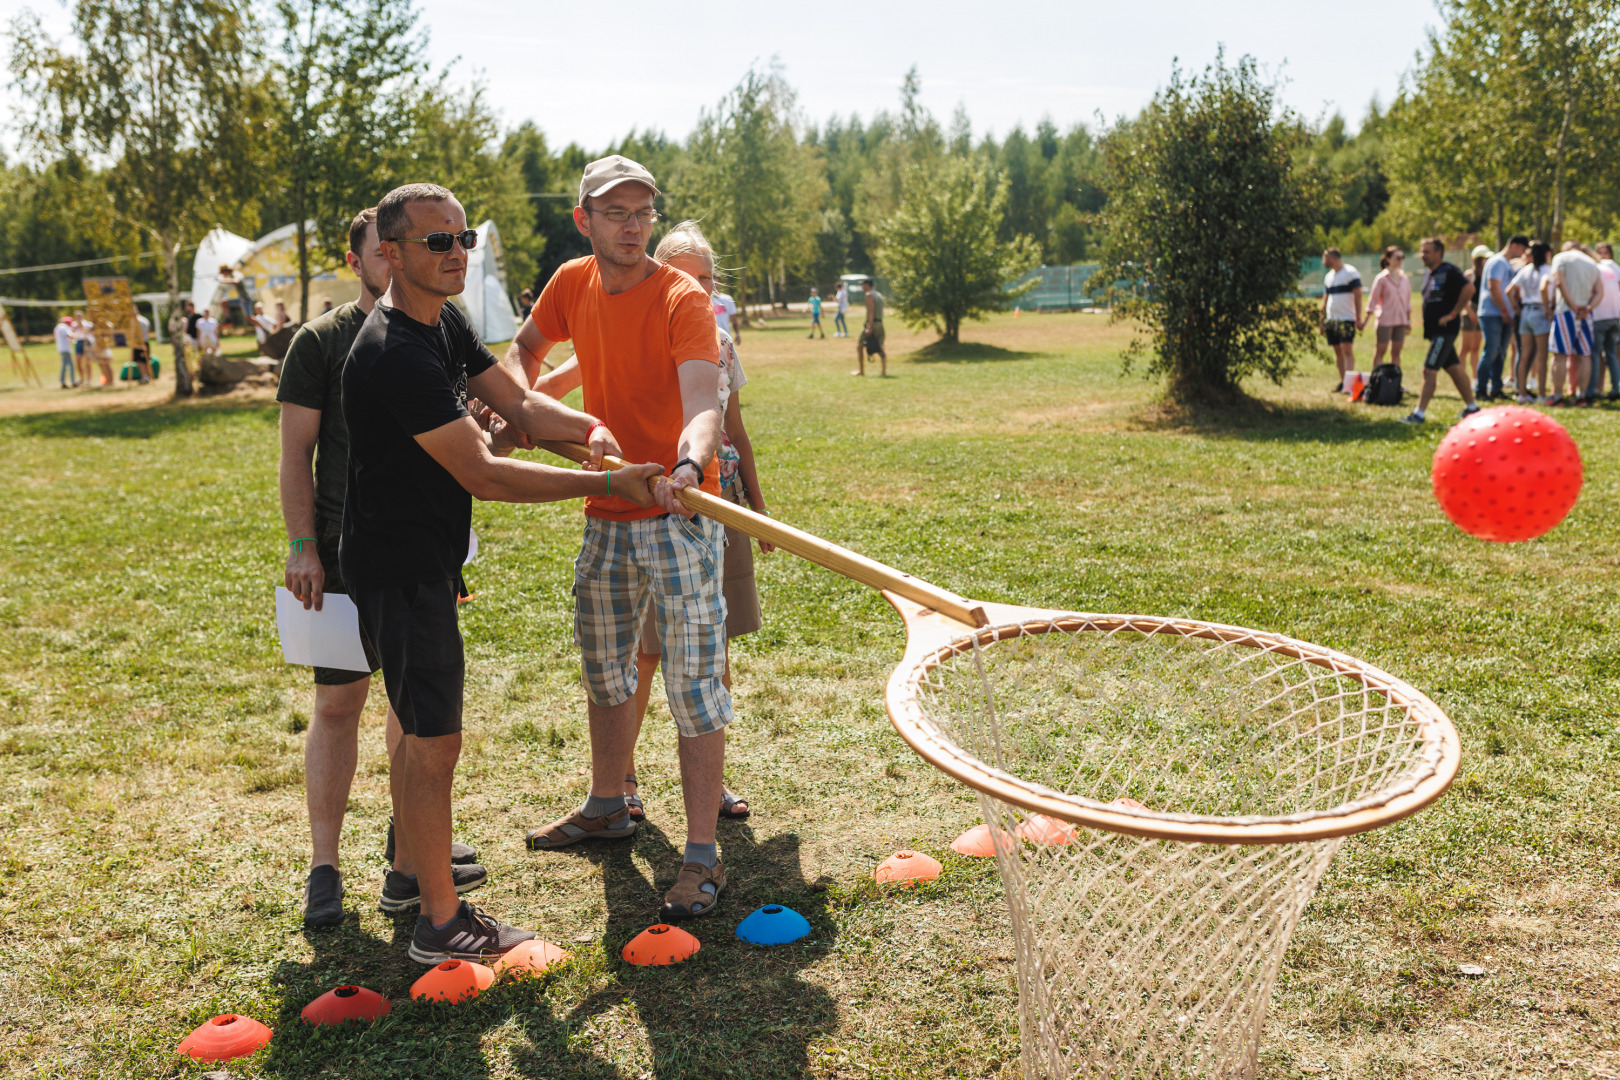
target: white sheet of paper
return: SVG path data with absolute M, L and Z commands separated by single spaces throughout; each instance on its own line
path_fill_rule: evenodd
M 369 667 L 360 638 L 357 608 L 346 594 L 326 592 L 323 597 L 322 610 L 306 609 L 291 591 L 279 585 L 276 589 L 277 624 L 285 660 L 289 664 L 326 667 L 346 671 L 368 671 Z
M 464 560 L 463 566 L 469 564 L 477 557 L 479 549 L 478 538 L 476 532 L 469 528 L 469 539 L 468 552 Z

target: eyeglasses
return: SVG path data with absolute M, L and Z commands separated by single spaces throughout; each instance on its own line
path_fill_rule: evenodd
M 633 215 L 641 224 L 650 225 L 660 220 L 661 215 L 655 210 L 650 208 L 634 211 L 622 209 L 598 210 L 594 208 L 587 208 L 588 212 L 600 214 L 615 224 L 622 224 L 628 221 Z
M 421 238 L 395 238 L 388 242 L 403 243 L 424 243 L 430 252 L 439 253 L 448 253 L 455 243 L 459 242 L 464 251 L 470 251 L 476 248 L 478 241 L 477 232 L 473 229 L 467 229 L 458 233 L 444 232 L 435 232 Z

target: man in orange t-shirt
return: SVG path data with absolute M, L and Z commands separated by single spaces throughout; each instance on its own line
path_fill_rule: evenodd
M 670 711 L 676 722 L 688 837 L 680 871 L 660 913 L 665 922 L 709 914 L 726 882 L 714 837 L 721 798 L 726 726 L 734 714 L 724 682 L 723 527 L 683 508 L 674 491 L 692 485 L 719 494 L 717 453 L 723 426 L 718 404 L 719 346 L 708 296 L 691 278 L 647 256 L 658 192 L 650 172 L 618 154 L 587 165 L 574 214 L 577 229 L 591 241 L 592 255 L 563 264 L 548 282 L 504 360 L 521 384 L 559 398 L 582 384 L 585 407 L 610 427 L 628 460 L 662 463 L 669 483 L 656 485 L 651 509 L 606 494 L 587 499 L 584 543 L 575 568 L 575 642 L 581 647 L 592 750 L 592 788 L 584 806 L 526 836 L 530 849 L 545 850 L 588 840 L 627 839 L 636 833 L 623 795 L 637 731 L 634 703 L 638 635 L 650 602 L 657 613 Z M 541 362 L 556 342 L 572 340 L 578 362 L 539 379 Z

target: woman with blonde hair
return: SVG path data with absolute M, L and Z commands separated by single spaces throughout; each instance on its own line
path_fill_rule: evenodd
M 1404 252 L 1397 246 L 1388 246 L 1380 259 L 1380 272 L 1375 278 L 1369 294 L 1367 310 L 1357 329 L 1364 329 L 1367 321 L 1376 319 L 1376 349 L 1373 365 L 1374 370 L 1383 363 L 1386 352 L 1390 352 L 1392 364 L 1398 368 L 1411 321 L 1411 283 L 1404 271 Z

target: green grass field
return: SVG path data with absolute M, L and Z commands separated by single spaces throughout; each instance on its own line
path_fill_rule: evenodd
M 473 900 L 574 951 L 566 968 L 456 1007 L 404 1000 L 419 969 L 403 953 L 412 922 L 376 911 L 387 803 L 380 683 L 366 719 L 344 850 L 351 919 L 335 932 L 305 933 L 298 912 L 307 857 L 300 751 L 312 695 L 308 672 L 281 664 L 271 603 L 285 548 L 275 494 L 276 406 L 262 394 L 163 405 L 112 396 L 70 409 L 66 394 L 0 416 L 0 998 L 0 1071 L 51 1077 L 199 1076 L 172 1048 L 194 1025 L 223 1010 L 251 1014 L 276 1028 L 275 1041 L 229 1074 L 284 1077 L 1019 1077 L 1012 942 L 995 867 L 951 854 L 948 841 L 980 817 L 975 799 L 913 756 L 886 724 L 880 693 L 903 644 L 899 622 L 878 595 L 782 553 L 759 560 L 766 629 L 735 647 L 738 705 L 727 778 L 756 808 L 751 822 L 720 829 L 733 884 L 716 914 L 694 926 L 704 950 L 676 968 L 634 969 L 617 951 L 655 918 L 684 834 L 670 719 L 658 705 L 640 749 L 649 823 L 632 847 L 529 854 L 521 834 L 580 799 L 589 763 L 568 596 L 581 522 L 577 505 L 474 508 L 483 551 L 467 575 L 478 600 L 462 609 L 469 663 L 466 749 L 457 784 L 457 835 L 479 846 L 493 878 Z M 1349 652 L 1411 681 L 1449 711 L 1463 734 L 1464 768 L 1451 794 L 1416 819 L 1346 842 L 1298 930 L 1271 1007 L 1259 1073 L 1280 1077 L 1620 1075 L 1620 752 L 1616 569 L 1620 538 L 1620 415 L 1604 410 L 1561 413 L 1586 455 L 1586 491 L 1569 520 L 1543 540 L 1508 548 L 1470 540 L 1442 518 L 1429 490 L 1429 459 L 1460 403 L 1446 392 L 1421 431 L 1328 394 L 1320 358 L 1285 388 L 1255 387 L 1269 408 L 1194 424 L 1156 408 L 1153 387 L 1119 371 L 1127 331 L 1096 315 L 1049 315 L 968 327 L 969 343 L 948 352 L 896 331 L 890 379 L 851 379 L 852 342 L 804 340 L 802 322 L 744 335 L 744 411 L 777 517 L 976 598 L 1086 610 L 1184 615 L 1274 630 Z M 345 981 L 394 997 L 394 1016 L 366 1031 L 307 1031 L 296 1019 L 305 1002 Z M 741 916 L 774 900 L 810 917 L 812 937 L 783 949 L 745 947 L 732 934 Z M 947 874 L 916 890 L 884 892 L 870 882 L 875 863 L 904 845 L 941 857 Z

